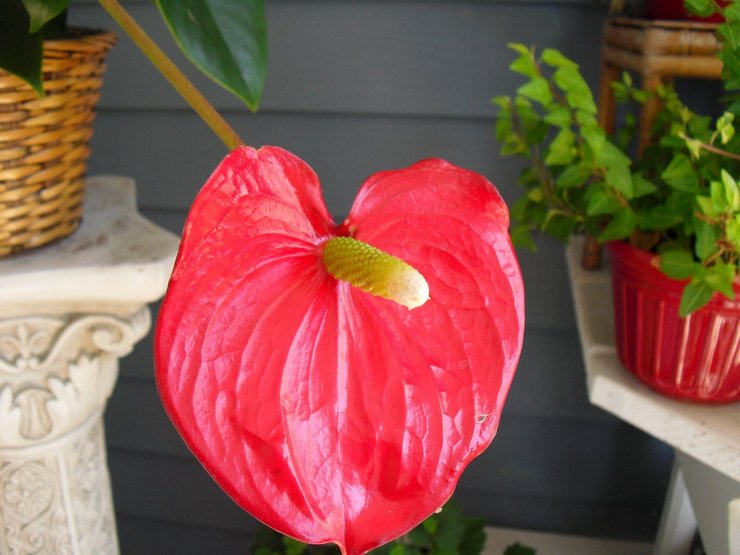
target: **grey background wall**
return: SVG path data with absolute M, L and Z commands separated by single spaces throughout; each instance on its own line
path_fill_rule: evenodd
M 511 203 L 519 195 L 516 184 L 520 162 L 500 158 L 493 134 L 495 113 L 488 98 L 513 91 L 519 81 L 506 70 L 513 54 L 505 47 L 510 41 L 556 47 L 579 62 L 592 85 L 597 81 L 600 28 L 607 11 L 606 0 L 490 0 L 486 1 L 384 0 L 267 0 L 270 64 L 263 108 L 255 116 L 203 78 L 193 77 L 249 143 L 283 145 L 309 162 L 323 179 L 328 206 L 339 220 L 345 215 L 362 180 L 375 171 L 404 166 L 424 157 L 437 156 L 485 174 Z M 671 462 L 669 449 L 588 404 L 579 344 L 561 245 L 542 238 L 538 253 L 520 252 L 527 293 L 527 327 L 522 361 L 493 447 L 472 464 L 460 482 L 457 498 L 468 513 L 484 516 L 493 525 L 633 539 L 651 539 L 655 531 Z M 254 521 L 221 493 L 184 447 L 161 409 L 153 380 L 150 337 L 122 362 L 121 377 L 106 414 L 110 466 L 123 554 L 247 554 Z M 109 69 L 96 128 L 90 174 L 125 174 L 137 179 L 141 211 L 148 217 L 178 234 L 193 196 L 225 153 L 224 148 L 124 37 L 109 58 Z M 129 0 L 124 6 L 180 60 L 151 1 Z M 69 15 L 73 23 L 110 28 L 115 26 L 92 0 L 76 0 Z

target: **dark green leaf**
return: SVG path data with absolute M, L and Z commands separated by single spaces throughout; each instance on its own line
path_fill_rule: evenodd
M 536 551 L 532 548 L 523 545 L 518 542 L 507 547 L 504 552 L 504 555 L 536 555 Z
M 458 547 L 457 555 L 481 555 L 486 541 L 486 534 L 484 529 L 485 525 L 485 520 L 480 518 L 468 518 L 466 521 L 463 540 Z
M 287 536 L 283 536 L 283 544 L 285 547 L 285 551 L 286 555 L 300 555 L 304 553 L 307 549 L 307 545 L 299 541 L 294 539 Z
M 679 310 L 679 316 L 684 317 L 707 304 L 711 299 L 714 293 L 713 289 L 709 284 L 702 280 L 694 280 L 685 287 L 681 298 Z
M 43 49 L 41 32 L 30 33 L 28 30 L 30 26 L 30 20 L 22 0 L 0 0 L 0 68 L 5 70 L 19 77 L 29 83 L 39 96 L 43 95 L 42 75 L 41 70 Z
M 157 0 L 157 5 L 176 41 L 185 54 L 208 76 L 243 100 L 253 111 L 258 107 L 264 85 L 267 63 L 267 36 L 263 0 Z
M 598 237 L 599 242 L 603 243 L 609 241 L 623 239 L 629 237 L 635 228 L 637 224 L 638 219 L 636 214 L 629 210 L 623 210 L 617 214 L 606 226 Z
M 567 244 L 577 225 L 577 220 L 571 216 L 560 213 L 556 211 L 550 211 L 545 221 L 544 230 L 545 231 L 555 238 Z
M 673 279 L 680 280 L 688 279 L 692 274 L 697 264 L 694 259 L 692 254 L 685 250 L 676 249 L 664 252 L 660 254 L 659 261 L 661 271 L 669 277 Z
M 61 13 L 68 7 L 70 0 L 22 0 L 30 17 L 30 32 L 34 33 L 40 30 L 45 24 L 53 19 Z M 2 0 L 4 2 L 9 0 Z
M 449 553 L 454 555 L 464 536 L 465 528 L 464 517 L 459 507 L 453 503 L 448 503 L 438 515 L 438 524 L 434 541 L 434 553 Z
M 419 545 L 428 545 L 432 542 L 432 537 L 431 532 L 427 530 L 423 524 L 417 526 L 408 533 L 408 536 L 412 543 Z

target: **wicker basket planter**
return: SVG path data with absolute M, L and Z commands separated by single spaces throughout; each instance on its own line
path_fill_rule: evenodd
M 74 38 L 45 42 L 43 67 L 45 98 L 38 98 L 30 86 L 15 76 L 0 70 L 0 257 L 40 246 L 71 234 L 79 225 L 82 215 L 86 162 L 90 154 L 89 141 L 92 135 L 92 126 L 105 68 L 105 56 L 116 40 L 113 33 L 76 30 Z

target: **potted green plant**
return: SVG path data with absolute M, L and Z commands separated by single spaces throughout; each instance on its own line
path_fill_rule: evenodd
M 538 57 L 533 50 L 517 43 L 511 47 L 519 54 L 510 67 L 527 78 L 514 96 L 492 99 L 500 108 L 496 131 L 503 155 L 520 155 L 530 160 L 520 179 L 526 193 L 512 209 L 514 244 L 534 247 L 531 230 L 541 230 L 566 242 L 574 233 L 585 233 L 608 245 L 612 258 L 618 355 L 625 366 L 650 386 L 673 397 L 709 402 L 727 402 L 740 400 L 740 205 L 740 136 L 734 132 L 740 106 L 736 92 L 740 87 L 740 1 L 722 7 L 709 0 L 695 0 L 688 6 L 703 15 L 719 12 L 727 21 L 718 29 L 723 45 L 725 108 L 715 119 L 695 114 L 669 85 L 657 89 L 664 107 L 652 128 L 651 144 L 637 160 L 629 155 L 636 119 L 632 109 L 647 101 L 647 92 L 635 87 L 628 73 L 613 86 L 618 99 L 628 108 L 622 125 L 611 138 L 598 126 L 594 98 L 577 65 L 555 50 L 545 49 Z
M 89 143 L 92 133 L 92 125 L 103 79 L 106 54 L 115 42 L 115 35 L 109 32 L 66 28 L 64 10 L 43 22 L 31 18 L 22 0 L 5 0 L 0 7 L 0 162 L 0 256 L 40 246 L 70 234 L 77 228 L 82 216 L 85 166 L 90 153 Z
M 67 28 L 66 15 L 70 0 L 3 0 L 0 4 L 0 257 L 43 245 L 72 233 L 81 222 L 86 161 L 90 154 L 89 141 L 105 68 L 105 55 L 116 40 L 112 32 Z M 266 64 L 266 37 L 263 0 L 219 2 L 216 10 L 223 18 L 213 18 L 211 0 L 159 0 L 157 4 L 176 42 L 200 70 L 238 96 L 252 109 L 256 109 L 264 83 Z M 235 134 L 115 0 L 100 0 L 101 4 L 137 43 L 230 148 L 241 142 Z

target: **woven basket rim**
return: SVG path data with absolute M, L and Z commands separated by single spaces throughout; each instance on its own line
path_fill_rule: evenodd
M 75 26 L 72 26 L 67 29 L 71 36 L 58 39 L 44 39 L 43 44 L 51 46 L 61 49 L 65 43 L 72 43 L 87 42 L 91 40 L 99 40 L 102 38 L 111 41 L 111 45 L 115 43 L 118 37 L 116 33 L 109 30 L 96 28 Z

